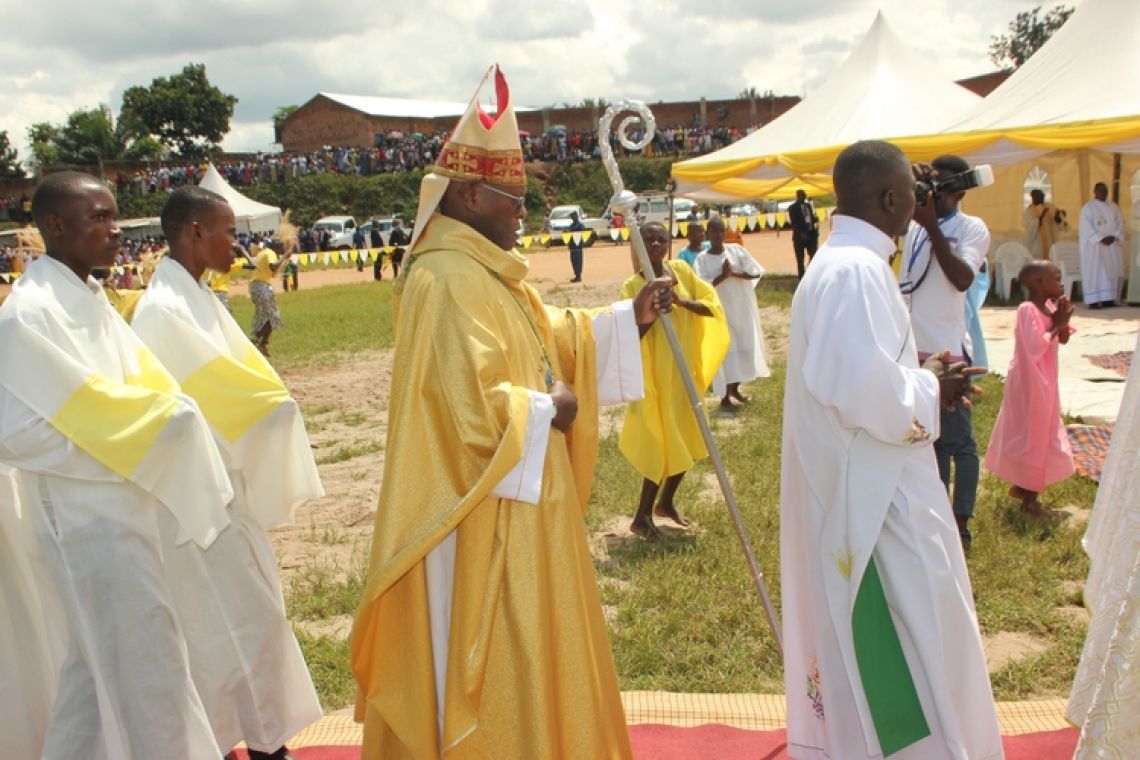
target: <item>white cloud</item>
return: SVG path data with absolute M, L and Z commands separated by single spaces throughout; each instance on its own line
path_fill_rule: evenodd
M 42 0 L 20 7 L 19 34 L 9 35 L 0 83 L 0 125 L 27 156 L 25 128 L 38 120 L 62 121 L 71 110 L 106 103 L 117 111 L 125 88 L 178 72 L 188 62 L 205 63 L 210 81 L 239 98 L 231 133 L 223 143 L 228 149 L 270 149 L 272 137 L 270 120 L 276 107 L 303 103 L 321 90 L 465 101 L 490 63 L 500 62 L 510 81 L 514 103 L 533 106 L 580 102 L 585 98 L 640 98 L 650 102 L 730 97 L 750 86 L 783 94 L 809 94 L 841 64 L 881 9 L 897 32 L 929 57 L 931 64 L 948 77 L 963 78 L 992 70 L 987 53 L 990 36 L 1004 33 L 1012 17 L 1033 5 L 1027 0 L 930 0 L 920 5 L 907 0 L 815 0 L 809 4 L 760 0 L 563 0 L 554 4 L 529 0 L 420 0 L 414 4 L 367 0 L 334 0 L 319 7 L 302 0 L 108 0 L 95 4 L 73 0 Z

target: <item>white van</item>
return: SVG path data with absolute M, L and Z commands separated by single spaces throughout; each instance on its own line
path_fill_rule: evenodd
M 330 237 L 330 249 L 337 250 L 347 250 L 353 248 L 353 235 L 357 225 L 354 218 L 350 216 L 329 216 L 319 219 L 311 228 L 318 233 L 323 230 L 328 230 Z

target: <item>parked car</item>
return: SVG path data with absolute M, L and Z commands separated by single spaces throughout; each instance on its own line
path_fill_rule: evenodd
M 350 216 L 328 216 L 317 220 L 312 229 L 318 233 L 323 230 L 328 230 L 330 237 L 330 248 L 334 250 L 348 250 L 353 248 L 353 237 L 357 224 L 354 218 Z
M 572 223 L 571 214 L 577 212 L 580 220 L 586 229 L 591 229 L 597 232 L 609 228 L 609 220 L 603 217 L 588 217 L 581 205 L 561 205 L 553 208 L 544 221 L 544 231 L 552 234 L 551 244 L 557 245 L 562 244 L 560 235 L 568 230 Z M 591 245 L 596 236 L 586 245 Z
M 731 206 L 730 211 L 730 216 L 749 216 L 759 214 L 760 210 L 754 203 L 742 203 Z
M 695 201 L 685 198 L 674 198 L 673 205 L 673 217 L 674 223 L 688 222 L 694 213 L 698 212 L 698 205 Z

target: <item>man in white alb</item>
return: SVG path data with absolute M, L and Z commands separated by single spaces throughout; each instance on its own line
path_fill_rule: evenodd
M 39 540 L 67 613 L 69 646 L 41 755 L 47 760 L 189 758 L 216 758 L 221 755 L 189 672 L 186 646 L 164 570 L 158 523 L 160 509 L 168 512 L 177 531 L 176 542 L 208 547 L 229 521 L 225 506 L 234 494 L 206 423 L 198 409 L 116 313 L 90 272 L 112 264 L 120 243 L 114 196 L 92 176 L 62 171 L 42 179 L 34 194 L 32 211 L 48 249 L 22 276 L 0 309 L 0 356 L 20 358 L 0 363 L 0 462 L 16 469 L 23 489 L 22 502 L 35 512 Z
M 1086 203 L 1082 209 L 1079 226 L 1081 265 L 1081 281 L 1084 303 L 1093 309 L 1115 306 L 1124 274 L 1122 256 L 1123 220 L 1117 205 L 1107 200 L 1108 190 L 1104 182 L 1098 182 L 1094 188 L 1094 198 Z
M 915 203 L 912 171 L 901 151 L 886 142 L 864 141 L 846 148 L 833 169 L 837 203 L 830 239 L 818 252 L 794 296 L 785 395 L 781 482 L 781 563 L 789 756 L 796 759 L 995 760 L 1002 757 L 1002 746 L 966 566 L 930 443 L 938 434 L 940 404 L 964 402 L 974 371 L 935 355 L 920 369 L 907 310 L 887 261 L 895 249 L 894 236 L 904 233 Z
M 698 254 L 694 268 L 700 277 L 714 286 L 724 308 L 731 335 L 731 343 L 728 355 L 713 381 L 713 391 L 722 397 L 720 409 L 726 412 L 734 412 L 734 402 L 743 404 L 749 401 L 739 390 L 740 384 L 771 375 L 765 357 L 763 331 L 756 299 L 755 290 L 764 271 L 761 266 L 744 247 L 738 244 L 725 243 L 725 227 L 722 219 L 718 216 L 708 220 L 707 232 L 710 248 Z

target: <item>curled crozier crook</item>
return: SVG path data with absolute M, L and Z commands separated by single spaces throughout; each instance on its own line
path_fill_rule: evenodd
M 620 114 L 628 112 L 635 112 L 620 121 L 615 135 L 624 149 L 632 151 L 642 151 L 651 143 L 656 133 L 656 119 L 646 104 L 639 101 L 623 100 L 608 107 L 599 121 L 598 130 L 599 143 L 603 164 L 614 189 L 614 195 L 610 207 L 630 217 L 636 209 L 636 197 L 625 190 L 610 138 L 613 120 Z M 640 126 L 642 134 L 640 139 L 636 141 L 631 140 L 628 135 L 632 126 Z

